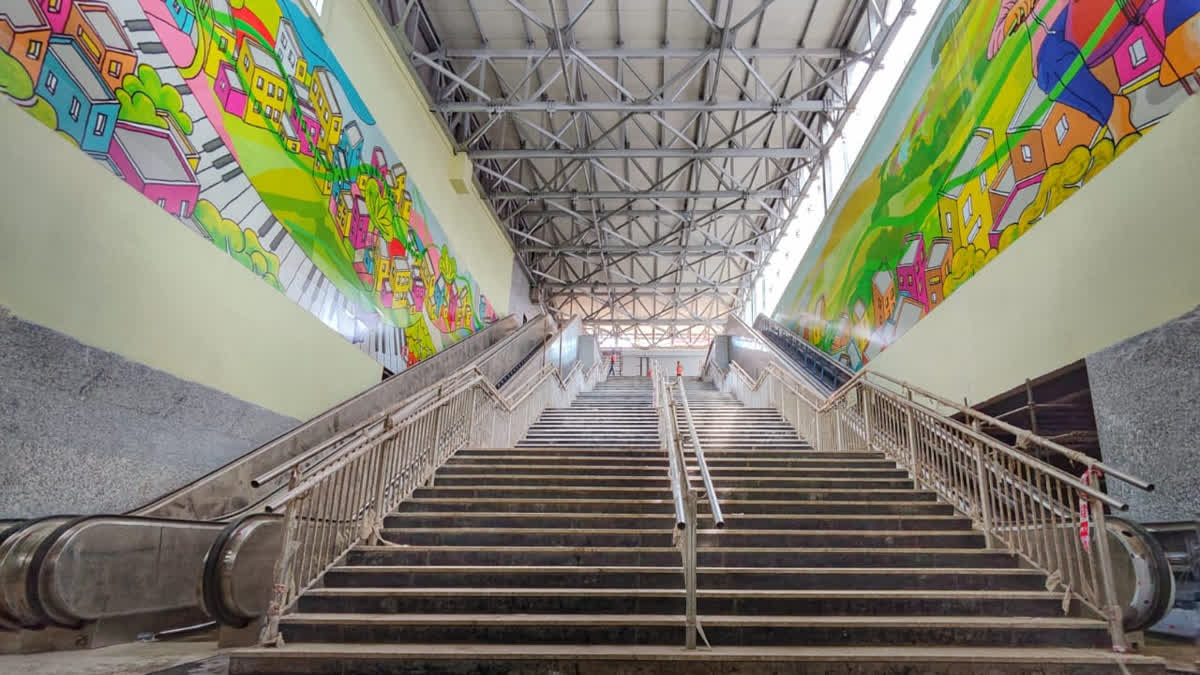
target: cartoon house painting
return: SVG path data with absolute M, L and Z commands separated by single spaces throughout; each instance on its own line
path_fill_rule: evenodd
M 218 100 L 225 111 L 238 117 L 243 117 L 247 109 L 248 103 L 248 97 L 246 93 L 241 87 L 234 67 L 231 63 L 225 62 L 220 65 L 217 76 L 214 82 L 214 91 Z
M 50 27 L 52 33 L 64 33 L 66 24 L 72 8 L 74 4 L 74 0 L 37 0 L 38 4 Z
M 34 82 L 38 81 L 46 54 L 51 33 L 50 26 L 38 3 L 33 0 L 13 0 L 9 2 L 0 3 L 0 50 L 8 53 L 21 64 Z
M 1028 179 L 1040 176 L 1048 167 L 1062 162 L 1073 148 L 1081 145 L 1090 146 L 1100 128 L 1099 124 L 1079 110 L 1063 104 L 1050 101 L 1034 82 L 1029 88 L 1008 130 L 1009 153 L 1014 169 L 1014 181 L 1019 188 Z
M 307 61 L 302 50 L 293 24 L 287 18 L 281 18 L 278 27 L 276 35 L 275 51 L 283 65 L 285 74 L 291 78 L 295 78 L 307 87 L 309 82 L 309 73 Z
M 291 119 L 292 126 L 298 134 L 300 142 L 300 152 L 307 156 L 314 156 L 323 131 L 316 112 L 308 101 L 309 91 L 299 80 L 294 78 L 290 81 L 298 99 L 297 104 L 288 113 Z
M 905 240 L 908 244 L 907 248 L 897 266 L 896 274 L 899 281 L 899 291 L 902 295 L 913 298 L 928 310 L 927 289 L 925 272 L 926 264 L 923 235 L 919 233 L 914 233 L 907 236 Z
M 932 238 L 925 266 L 925 277 L 927 304 L 928 309 L 932 310 L 944 300 L 944 282 L 951 272 L 952 254 L 952 240 L 947 237 Z
M 175 24 L 179 30 L 186 34 L 190 34 L 195 24 L 195 16 L 191 10 L 184 4 L 183 0 L 164 0 L 167 8 Z
M 342 135 L 343 129 L 343 110 L 340 98 L 342 94 L 340 85 L 327 69 L 319 67 L 313 69 L 310 91 L 312 104 L 318 115 L 322 128 L 326 131 L 325 135 L 318 143 L 319 149 L 323 152 L 328 152 L 331 146 L 337 146 Z
M 116 123 L 108 156 L 123 180 L 169 213 L 185 219 L 191 216 L 199 196 L 200 187 L 195 174 L 182 151 L 177 146 L 170 132 L 156 127 L 125 121 Z
M 947 184 L 938 193 L 938 215 L 944 234 L 951 237 L 956 249 L 971 245 L 986 250 L 989 246 L 988 238 L 978 236 L 992 227 L 993 220 L 988 192 L 990 184 L 998 172 L 991 159 L 995 153 L 993 133 L 989 128 L 975 128 Z
M 206 56 L 205 71 L 212 78 L 218 77 L 221 67 L 235 61 L 236 37 L 229 26 L 232 25 L 232 10 L 227 0 L 198 0 L 198 2 L 205 3 L 208 7 L 202 14 L 208 17 L 205 34 L 208 27 L 211 27 L 211 36 Z M 237 84 L 236 76 L 232 83 Z
M 85 152 L 102 154 L 108 151 L 120 107 L 113 92 L 84 54 L 82 47 L 68 36 L 51 37 L 36 92 L 52 106 L 57 114 L 58 128 L 72 138 Z
M 273 56 L 250 36 L 242 38 L 242 46 L 238 57 L 237 70 L 242 82 L 246 82 L 249 89 L 250 104 L 243 117 L 245 123 L 264 128 L 271 128 L 281 122 L 286 90 L 285 84 Z
M 125 75 L 131 73 L 136 68 L 137 56 L 124 31 L 110 9 L 103 3 L 75 2 L 69 14 L 64 33 L 75 37 L 83 48 L 86 55 L 112 89 L 119 88 Z
M 339 235 L 354 242 L 352 233 L 365 230 L 369 225 L 369 214 L 366 208 L 365 200 L 350 190 L 342 190 L 331 197 L 331 210 L 338 228 Z M 354 246 L 354 248 L 361 248 L 361 246 Z
M 872 279 L 872 306 L 876 324 L 882 324 L 891 316 L 896 300 L 896 290 L 893 276 L 890 270 L 883 269 L 876 272 Z M 818 309 L 818 316 L 823 311 Z

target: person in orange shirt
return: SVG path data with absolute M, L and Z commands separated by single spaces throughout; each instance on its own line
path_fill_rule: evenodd
M 682 377 L 683 373 L 682 364 L 681 366 L 681 361 L 677 361 L 676 366 L 676 373 L 677 377 Z

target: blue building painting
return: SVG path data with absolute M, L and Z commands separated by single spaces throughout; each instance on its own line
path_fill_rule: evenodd
M 190 34 L 195 22 L 195 17 L 193 12 L 183 5 L 182 0 L 165 0 L 167 8 L 172 17 L 175 24 L 182 32 Z
M 55 110 L 59 129 L 75 140 L 82 150 L 89 153 L 106 153 L 109 148 L 119 112 L 119 104 L 113 92 L 73 39 L 62 35 L 51 38 L 36 90 Z

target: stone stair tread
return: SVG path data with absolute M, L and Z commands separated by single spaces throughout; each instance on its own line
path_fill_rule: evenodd
M 843 574 L 880 575 L 974 574 L 1016 576 L 1044 576 L 1040 571 L 1026 568 L 882 567 L 715 567 L 698 566 L 698 572 L 702 574 L 742 574 L 819 575 Z M 430 572 L 554 573 L 565 572 L 578 574 L 625 573 L 630 572 L 653 573 L 668 571 L 677 572 L 678 567 L 646 566 L 583 565 L 579 566 L 459 565 L 342 565 L 333 567 L 330 571 L 349 572 L 387 573 Z
M 375 552 L 383 551 L 460 551 L 499 552 L 522 552 L 527 551 L 580 553 L 618 551 L 630 551 L 648 553 L 679 551 L 677 547 L 629 546 L 564 546 L 560 545 L 546 546 L 484 546 L 420 545 L 357 545 L 350 550 Z M 707 546 L 702 544 L 697 547 L 698 552 L 784 553 L 789 552 L 847 554 L 861 554 L 867 552 L 908 553 L 967 554 L 996 555 L 997 551 L 982 548 L 938 547 L 931 546 L 911 547 L 771 547 Z M 725 530 L 711 530 L 712 533 L 721 533 Z M 822 535 L 829 531 L 816 531 Z M 855 535 L 859 531 L 849 531 Z M 957 535 L 962 532 L 953 532 Z
M 408 518 L 455 517 L 485 518 L 492 517 L 515 518 L 523 517 L 531 519 L 543 518 L 554 519 L 574 518 L 581 519 L 629 518 L 632 514 L 616 512 L 556 513 L 502 511 L 407 511 L 391 513 L 388 517 Z M 744 517 L 768 520 L 809 519 L 816 517 L 826 520 L 872 520 L 883 518 L 929 521 L 967 521 L 968 517 L 960 515 L 928 515 L 924 514 L 908 515 L 852 514 L 807 514 L 803 513 L 783 514 L 748 514 L 725 512 L 726 517 Z M 755 533 L 772 533 L 776 530 L 754 529 Z M 797 530 L 787 529 L 780 532 L 805 532 L 805 530 Z M 629 528 L 616 528 L 616 531 L 628 531 Z M 663 517 L 674 515 L 669 512 L 664 512 Z M 422 528 L 442 530 L 454 528 Z M 836 532 L 836 530 L 820 530 L 824 532 Z M 471 528 L 493 530 L 498 528 Z M 540 530 L 545 528 L 525 528 Z M 706 531 L 698 528 L 697 532 Z M 421 528 L 405 528 L 411 530 Z M 562 528 L 574 530 L 578 528 Z M 657 503 L 672 503 L 666 501 Z M 543 499 L 535 502 L 542 503 Z
M 465 596 L 545 596 L 568 597 L 582 596 L 607 597 L 685 597 L 684 589 L 545 587 L 514 588 L 510 587 L 325 587 L 309 590 L 308 595 L 329 597 L 362 596 L 411 597 L 440 596 L 456 597 Z M 1048 599 L 1055 600 L 1061 598 L 1061 594 L 1047 591 L 976 590 L 864 590 L 826 589 L 804 590 L 752 589 L 698 589 L 698 596 L 718 598 L 841 599 L 865 599 L 876 598 L 899 599 Z
M 232 650 L 232 656 L 299 661 L 343 657 L 358 659 L 445 660 L 469 658 L 492 661 L 524 660 L 677 661 L 709 661 L 756 662 L 779 661 L 857 663 L 908 663 L 1051 664 L 1157 666 L 1165 663 L 1161 658 L 1130 654 L 1117 654 L 1104 650 L 1043 647 L 870 646 L 855 646 L 852 650 L 842 646 L 724 646 L 688 651 L 673 645 L 410 644 L 388 643 L 308 643 L 287 643 L 278 647 L 251 647 Z
M 756 529 L 740 531 L 735 529 L 717 529 L 697 528 L 696 533 L 701 536 L 707 535 L 727 537 L 785 535 L 817 535 L 821 536 L 844 535 L 852 535 L 866 537 L 881 537 L 918 534 L 925 536 L 959 536 L 964 534 L 963 530 L 888 530 L 784 529 Z M 443 533 L 466 534 L 480 532 L 510 534 L 550 534 L 567 533 L 585 535 L 623 534 L 633 532 L 643 532 L 647 528 L 587 528 L 565 527 L 527 528 L 477 526 L 479 527 L 422 527 L 384 528 L 382 532 L 419 534 L 430 533 Z M 670 528 L 663 528 L 663 533 L 670 533 Z M 660 528 L 651 528 L 654 532 Z
M 890 627 L 959 628 L 1087 629 L 1104 628 L 1104 622 L 1097 619 L 1064 617 L 944 615 L 940 616 L 914 615 L 887 616 L 832 615 L 810 616 L 781 615 L 751 616 L 708 614 L 699 617 L 705 626 L 840 627 L 886 628 Z M 281 617 L 281 622 L 340 625 L 535 625 L 643 626 L 681 626 L 685 616 L 666 614 L 475 614 L 467 613 L 445 614 L 405 614 L 296 612 Z

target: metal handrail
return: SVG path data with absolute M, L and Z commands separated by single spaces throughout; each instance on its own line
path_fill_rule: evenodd
M 860 372 L 865 375 L 886 381 L 962 414 L 979 422 L 993 426 L 1015 436 L 1019 448 L 1032 443 L 1052 451 L 1086 467 L 1098 470 L 1105 474 L 1145 491 L 1154 491 L 1154 485 L 1076 450 L 1062 445 L 1048 438 L 1039 435 L 962 404 L 954 402 L 932 393 L 917 386 L 879 372 L 865 370 Z M 867 386 L 882 389 L 878 384 L 868 382 Z
M 477 367 L 447 379 L 374 419 L 374 423 L 306 475 L 294 464 L 285 493 L 269 501 L 266 510 L 284 513 L 283 543 L 274 573 L 273 595 L 260 638 L 264 644 L 277 644 L 279 616 L 351 548 L 363 541 L 379 542 L 384 516 L 433 477 L 435 471 L 452 455 L 463 447 L 512 447 L 547 407 L 568 405 L 579 392 L 606 378 L 598 358 L 586 369 L 576 360 L 565 375 L 549 363 L 518 392 L 502 394 Z
M 685 649 L 695 649 L 697 645 L 696 635 L 700 631 L 697 607 L 697 497 L 686 476 L 686 460 L 682 451 L 682 441 L 674 411 L 674 400 L 669 387 L 657 364 L 651 367 L 652 384 L 654 389 L 654 403 L 659 421 L 659 434 L 661 446 L 668 456 L 668 471 L 675 510 L 675 525 L 673 529 L 673 541 L 680 551 L 684 580 L 685 602 Z
M 930 490 L 972 521 L 984 534 L 987 547 L 1006 549 L 1048 575 L 1047 585 L 1106 619 L 1114 649 L 1127 648 L 1114 581 L 1105 522 L 1105 507 L 1124 511 L 1129 505 L 1105 493 L 1098 480 L 1102 472 L 1148 491 L 1153 485 L 1054 442 L 949 401 L 897 379 L 863 370 L 829 397 L 815 397 L 802 381 L 772 361 L 754 379 L 734 361 L 727 372 L 715 367 L 720 387 L 749 404 L 776 409 L 821 451 L 878 451 L 907 469 L 918 488 Z M 1037 444 L 1088 467 L 1082 479 L 1071 475 L 1023 450 L 1030 444 Z M 979 430 L 985 422 L 1013 432 L 1019 441 L 1013 447 Z M 946 416 L 944 409 L 965 413 L 966 422 Z M 929 406 L 914 398 L 928 399 Z
M 692 442 L 693 449 L 709 503 L 712 517 L 717 528 L 723 528 L 725 523 L 717 494 L 704 455 L 703 450 L 693 419 L 681 375 L 675 384 L 679 392 L 688 432 Z
M 303 473 L 313 471 L 333 456 L 336 452 L 312 465 L 304 466 L 309 461 L 336 446 L 338 452 L 348 452 L 347 446 L 371 432 L 396 412 L 410 407 L 424 405 L 449 382 L 482 375 L 482 368 L 497 352 L 492 350 L 506 343 L 513 336 L 509 336 L 486 352 L 481 359 L 467 365 L 411 395 L 380 411 L 373 416 L 332 436 L 313 448 L 253 478 L 250 485 L 256 488 L 291 472 L 298 466 Z M 555 332 L 543 339 L 540 348 L 544 351 L 563 334 L 572 321 L 557 328 Z M 518 384 L 517 389 L 536 379 L 536 375 L 524 382 Z

